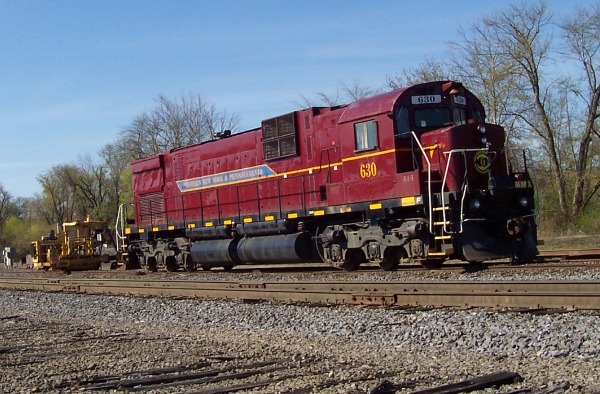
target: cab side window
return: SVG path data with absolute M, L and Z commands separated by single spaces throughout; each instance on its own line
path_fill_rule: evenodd
M 466 117 L 466 112 L 464 109 L 460 108 L 453 108 L 453 116 L 454 124 L 456 125 L 460 125 L 465 124 L 467 120 Z
M 404 107 L 400 107 L 396 109 L 395 117 L 396 119 L 396 124 L 395 135 L 401 138 L 410 138 L 410 130 L 409 115 L 408 108 Z
M 375 120 L 370 120 L 370 121 L 358 123 L 354 125 L 355 139 L 355 150 L 357 151 L 373 149 L 377 147 L 377 124 Z

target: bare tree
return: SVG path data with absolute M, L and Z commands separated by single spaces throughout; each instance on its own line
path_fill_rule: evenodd
M 42 195 L 37 195 L 34 197 L 36 209 L 40 215 L 44 217 L 45 221 L 49 224 L 61 224 L 65 222 L 73 221 L 76 209 L 74 192 L 70 185 L 65 173 L 69 169 L 65 166 L 55 166 L 50 170 L 37 178 L 42 187 Z
M 377 89 L 360 84 L 357 80 L 351 84 L 341 83 L 340 84 L 333 93 L 319 92 L 315 93 L 317 98 L 312 99 L 305 96 L 306 95 L 301 95 L 301 101 L 294 103 L 299 107 L 303 108 L 323 106 L 332 107 L 355 101 L 372 96 L 381 92 L 383 89 Z
M 574 116 L 578 119 L 577 129 L 581 130 L 575 149 L 575 182 L 572 203 L 572 215 L 577 216 L 589 203 L 600 187 L 600 177 L 597 172 L 597 154 L 592 147 L 592 140 L 600 138 L 598 127 L 600 95 L 600 5 L 596 5 L 589 9 L 579 9 L 570 17 L 566 18 L 561 26 L 563 34 L 567 47 L 567 54 L 580 64 L 582 72 L 579 80 L 580 82 L 567 87 L 567 91 L 572 92 L 581 103 L 579 113 Z
M 409 87 L 416 84 L 428 82 L 453 79 L 453 77 L 449 71 L 447 63 L 444 63 L 433 58 L 426 58 L 423 63 L 415 67 L 410 67 L 403 70 L 398 75 L 390 75 L 386 77 L 386 83 L 389 88 L 394 89 Z
M 211 139 L 215 133 L 226 129 L 236 132 L 239 126 L 239 117 L 217 109 L 213 104 L 206 101 L 199 95 L 195 96 L 182 97 L 179 101 L 173 101 L 161 95 L 157 99 L 157 104 L 155 108 L 138 116 L 122 132 L 122 139 L 119 144 L 123 150 L 127 152 L 129 157 L 134 159 L 160 153 L 166 150 L 205 141 Z
M 12 197 L 8 191 L 0 184 L 0 228 L 2 227 L 8 218 L 12 207 Z
M 504 56 L 498 56 L 502 51 L 499 46 L 499 42 L 486 25 L 474 25 L 467 31 L 459 27 L 460 41 L 449 43 L 452 56 L 451 66 L 455 74 L 454 78 L 468 83 L 469 87 L 478 97 L 486 108 L 488 122 L 503 125 L 510 136 L 521 137 L 514 127 L 516 110 L 514 107 L 518 102 L 513 95 L 522 90 L 515 72 L 515 65 Z
M 102 160 L 102 166 L 107 172 L 107 183 L 105 187 L 107 194 L 106 207 L 107 217 L 115 220 L 118 209 L 120 203 L 132 201 L 131 181 L 128 156 L 124 154 L 122 148 L 117 144 L 107 144 L 101 150 L 99 154 Z
M 393 88 L 436 79 L 455 79 L 461 81 L 477 94 L 486 108 L 489 121 L 505 126 L 509 140 L 531 148 L 537 168 L 547 173 L 547 180 L 553 185 L 561 219 L 566 223 L 573 223 L 600 191 L 598 112 L 600 93 L 598 77 L 600 58 L 600 6 L 596 5 L 586 9 L 578 9 L 561 23 L 557 23 L 545 4 L 540 1 L 535 3 L 524 2 L 486 16 L 465 29 L 459 28 L 460 41 L 449 43 L 452 57 L 447 66 L 439 60 L 427 59 L 421 66 L 407 69 L 397 76 L 388 77 L 388 85 Z M 557 32 L 562 33 L 562 50 L 553 34 Z M 555 62 L 571 67 L 555 68 Z M 563 70 L 573 70 L 570 74 Z

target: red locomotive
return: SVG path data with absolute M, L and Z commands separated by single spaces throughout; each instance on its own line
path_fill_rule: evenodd
M 227 270 L 238 264 L 271 263 L 293 263 L 322 261 L 353 271 L 363 262 L 376 262 L 385 270 L 395 269 L 402 261 L 415 261 L 427 266 L 436 266 L 449 258 L 473 262 L 506 257 L 519 260 L 537 254 L 533 183 L 523 159 L 515 169 L 515 158 L 525 158 L 506 148 L 504 128 L 486 123 L 484 109 L 479 100 L 459 82 L 439 81 L 400 89 L 341 106 L 308 108 L 265 120 L 259 128 L 232 135 L 226 130 L 215 140 L 171 150 L 132 163 L 134 202 L 132 220 L 125 221 L 126 213 L 121 210 L 117 226 L 121 249 L 129 263 L 155 270 L 163 266 L 168 270 L 222 267 Z

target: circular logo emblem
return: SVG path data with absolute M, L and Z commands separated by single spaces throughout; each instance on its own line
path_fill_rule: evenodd
M 476 170 L 480 173 L 484 174 L 488 172 L 489 170 L 490 164 L 489 159 L 486 152 L 484 151 L 480 151 L 475 154 L 474 159 L 474 163 Z

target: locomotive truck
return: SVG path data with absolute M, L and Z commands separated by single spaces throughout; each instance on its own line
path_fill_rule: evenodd
M 428 267 L 437 267 L 449 258 L 475 263 L 492 259 L 507 258 L 518 261 L 537 254 L 536 212 L 534 202 L 534 184 L 528 170 L 525 152 L 508 148 L 504 128 L 486 122 L 485 111 L 479 99 L 459 82 L 439 81 L 399 89 L 340 106 L 307 108 L 264 120 L 258 128 L 235 134 L 225 131 L 210 141 L 166 151 L 160 154 L 134 161 L 131 165 L 134 202 L 121 206 L 116 228 L 120 251 L 129 266 L 142 266 L 152 271 L 163 267 L 170 271 L 221 268 L 226 270 L 241 264 L 261 264 L 325 262 L 345 270 L 354 270 L 364 263 L 377 263 L 384 270 L 394 270 L 402 262 L 416 262 Z

